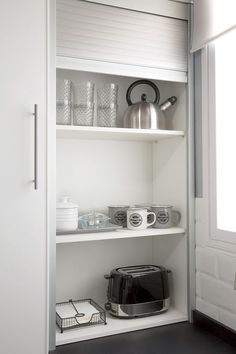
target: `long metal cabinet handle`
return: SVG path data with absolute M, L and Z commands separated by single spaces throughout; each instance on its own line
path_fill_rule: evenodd
M 36 104 L 34 104 L 34 114 L 33 112 L 34 120 L 34 181 L 33 179 L 34 185 L 34 189 L 37 190 L 38 188 L 38 105 Z

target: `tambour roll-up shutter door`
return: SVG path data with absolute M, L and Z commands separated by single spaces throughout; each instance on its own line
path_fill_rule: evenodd
M 59 56 L 91 60 L 156 68 L 187 72 L 187 21 L 144 13 L 76 0 L 57 0 L 57 55 Z

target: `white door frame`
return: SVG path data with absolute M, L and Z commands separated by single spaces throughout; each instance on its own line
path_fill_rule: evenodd
M 55 273 L 56 275 L 56 227 L 55 223 L 56 217 L 56 192 L 55 188 L 56 178 L 56 133 L 55 129 L 56 123 L 56 109 L 55 105 L 56 99 L 56 16 L 56 0 L 47 0 L 47 78 L 47 104 L 48 110 L 47 114 L 48 118 L 47 125 L 47 235 L 48 253 L 47 257 L 48 263 L 47 265 L 48 273 L 48 347 L 50 351 L 55 349 L 55 333 L 56 313 L 55 308 L 56 296 L 55 292 L 56 286 Z

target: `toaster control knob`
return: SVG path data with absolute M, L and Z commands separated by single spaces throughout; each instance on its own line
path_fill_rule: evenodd
M 105 309 L 108 311 L 112 310 L 111 309 L 111 304 L 109 302 L 105 304 Z

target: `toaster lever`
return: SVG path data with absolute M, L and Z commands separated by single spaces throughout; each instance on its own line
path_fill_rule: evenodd
M 111 309 L 111 305 L 108 301 L 106 304 L 105 302 L 105 309 L 108 311 L 112 310 Z

